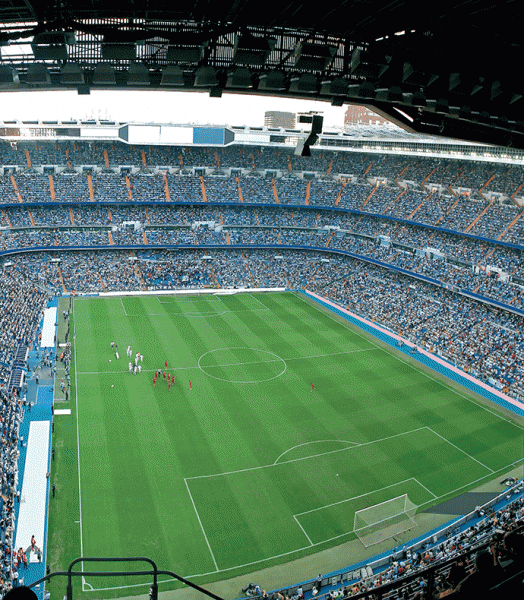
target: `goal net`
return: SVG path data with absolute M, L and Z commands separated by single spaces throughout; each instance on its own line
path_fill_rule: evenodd
M 408 495 L 404 495 L 355 512 L 354 531 L 360 540 L 366 548 L 373 545 L 416 527 L 417 524 L 413 518 L 417 510 L 417 506 L 409 500 Z

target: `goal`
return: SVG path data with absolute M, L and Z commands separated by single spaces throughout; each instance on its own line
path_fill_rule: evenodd
M 417 526 L 414 517 L 417 509 L 417 505 L 410 501 L 407 494 L 403 495 L 370 507 L 355 512 L 354 531 L 357 536 L 366 548 L 413 528 Z

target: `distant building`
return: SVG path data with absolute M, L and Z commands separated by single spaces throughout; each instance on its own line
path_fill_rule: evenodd
M 350 105 L 347 109 L 344 119 L 344 125 L 355 125 L 362 124 L 369 125 L 390 123 L 391 122 L 370 110 L 362 106 Z
M 281 127 L 285 129 L 294 129 L 296 121 L 296 114 L 291 112 L 269 111 L 265 111 L 264 124 L 267 127 Z

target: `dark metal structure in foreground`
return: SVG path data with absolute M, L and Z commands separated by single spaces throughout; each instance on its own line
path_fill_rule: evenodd
M 297 0 L 257 2 L 253 0 L 225 0 L 219 3 L 203 0 L 169 3 L 164 0 L 121 0 L 118 4 L 95 0 L 74 2 L 70 0 L 11 0 L 0 5 L 0 90 L 74 89 L 87 94 L 92 89 L 204 90 L 216 97 L 228 92 L 316 99 L 339 105 L 350 103 L 366 105 L 409 130 L 524 149 L 524 84 L 515 71 L 524 56 L 524 48 L 519 30 L 523 10 L 520 3 L 509 0 L 498 2 L 446 0 L 423 8 L 417 0 L 402 0 L 392 3 L 351 0 L 313 4 Z

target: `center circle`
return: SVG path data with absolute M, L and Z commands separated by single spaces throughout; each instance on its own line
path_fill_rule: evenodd
M 254 348 L 242 347 L 230 347 L 211 350 L 203 354 L 198 361 L 198 366 L 202 372 L 215 379 L 232 383 L 258 383 L 273 380 L 283 375 L 287 368 L 286 362 L 280 356 L 268 351 Z

